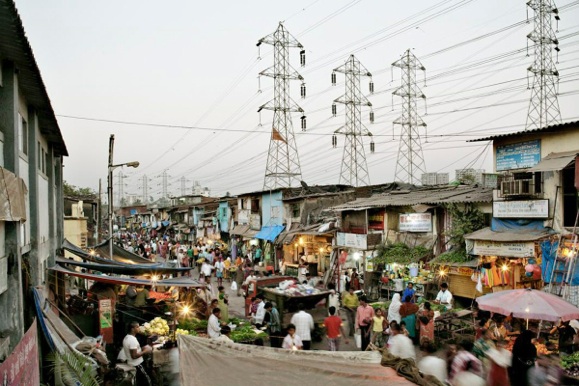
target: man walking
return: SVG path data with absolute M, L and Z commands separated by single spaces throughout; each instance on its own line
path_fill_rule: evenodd
M 342 302 L 343 306 L 346 311 L 347 320 L 348 320 L 349 331 L 349 335 L 353 337 L 354 333 L 355 321 L 356 311 L 359 305 L 359 300 L 357 296 L 354 292 L 353 288 L 350 288 L 348 292 L 343 295 Z
M 293 315 L 291 319 L 290 323 L 296 326 L 296 334 L 301 338 L 303 346 L 303 350 L 310 350 L 311 346 L 311 332 L 314 328 L 314 322 L 312 316 L 304 311 L 305 307 L 303 303 L 299 303 L 298 308 L 299 312 Z
M 369 344 L 370 340 L 370 327 L 372 320 L 374 316 L 374 311 L 372 307 L 368 305 L 366 297 L 362 297 L 359 302 L 361 302 L 357 309 L 355 325 L 356 329 L 360 329 L 361 335 L 361 351 L 365 351 Z

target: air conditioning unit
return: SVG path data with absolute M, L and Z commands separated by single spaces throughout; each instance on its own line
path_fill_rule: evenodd
M 500 193 L 502 197 L 515 196 L 534 195 L 534 181 L 531 179 L 522 179 L 520 180 L 512 180 L 502 181 L 501 185 Z

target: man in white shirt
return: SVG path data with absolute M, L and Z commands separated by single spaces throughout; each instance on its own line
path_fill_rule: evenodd
M 255 316 L 255 324 L 259 329 L 262 325 L 265 317 L 266 310 L 265 309 L 265 303 L 263 299 L 263 295 L 259 294 L 255 297 L 258 302 L 258 304 Z
M 443 385 L 448 377 L 447 364 L 445 360 L 434 355 L 437 350 L 433 343 L 430 342 L 424 347 L 425 355 L 418 363 L 418 367 L 421 372 L 426 375 L 430 375 L 437 378 Z
M 296 326 L 290 323 L 287 328 L 288 334 L 284 339 L 282 345 L 283 349 L 295 350 L 299 350 L 303 349 L 303 343 L 300 337 L 296 333 Z
M 401 332 L 400 324 L 396 323 L 392 323 L 390 327 L 391 335 L 388 341 L 387 345 L 388 351 L 393 355 L 405 359 L 409 358 L 415 360 L 416 360 L 416 354 L 414 346 L 412 340 Z
M 206 261 L 205 260 L 202 264 L 201 269 L 200 269 L 202 277 L 204 277 L 206 283 L 210 283 L 211 274 L 214 267 Z
M 135 321 L 130 323 L 129 332 L 123 340 L 123 353 L 128 365 L 130 365 L 136 368 L 136 384 L 148 386 L 152 385 L 151 381 L 148 375 L 142 365 L 144 355 L 152 352 L 152 348 L 150 346 L 146 346 L 142 349 L 136 337 L 139 327 L 139 323 Z
M 440 290 L 434 302 L 434 303 L 444 305 L 448 311 L 449 310 L 452 309 L 452 301 L 453 297 L 449 290 L 448 289 L 448 284 L 446 283 L 442 283 L 440 287 Z
M 212 314 L 209 318 L 208 321 L 207 331 L 209 338 L 219 338 L 221 334 L 221 327 L 219 321 L 220 314 L 221 310 L 217 307 L 213 309 Z
M 309 350 L 311 347 L 311 332 L 314 328 L 314 322 L 312 316 L 304 311 L 305 307 L 303 303 L 299 303 L 298 308 L 299 312 L 293 315 L 291 319 L 290 323 L 296 326 L 296 334 L 301 338 L 304 350 Z

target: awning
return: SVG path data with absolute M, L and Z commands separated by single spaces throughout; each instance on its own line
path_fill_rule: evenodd
M 0 167 L 0 221 L 18 222 L 26 219 L 26 213 L 25 198 L 27 191 L 24 181 L 13 173 L 4 168 Z
M 551 153 L 541 160 L 538 164 L 531 168 L 526 171 L 533 172 L 558 171 L 564 169 L 570 164 L 575 161 L 578 151 L 570 151 L 572 152 Z
M 236 235 L 248 238 L 255 238 L 259 231 L 256 231 L 252 229 L 250 229 L 250 225 L 244 224 L 242 225 L 236 225 L 230 233 L 230 235 Z
M 60 266 L 61 265 L 56 265 L 48 269 L 53 271 L 62 273 L 95 281 L 113 284 L 147 285 L 156 286 L 166 286 L 189 287 L 205 287 L 206 285 L 199 282 L 186 276 L 155 281 L 146 279 L 137 279 L 133 278 L 103 275 L 98 275 L 74 271 Z
M 92 254 L 76 246 L 65 239 L 62 245 L 62 248 L 72 253 L 85 260 L 92 261 L 102 264 L 127 264 L 136 265 L 159 266 L 159 263 L 154 262 L 135 254 L 113 244 L 113 260 L 109 259 L 109 242 L 108 240 L 89 249 L 95 252 Z
M 463 236 L 467 240 L 495 241 L 502 242 L 534 241 L 548 237 L 552 234 L 546 230 L 542 231 L 534 231 L 526 230 L 519 232 L 514 231 L 494 232 L 488 227 L 479 230 Z
M 92 271 L 96 271 L 105 273 L 120 274 L 135 276 L 147 274 L 177 274 L 189 271 L 191 268 L 171 268 L 159 266 L 128 265 L 122 265 L 91 263 L 86 263 L 65 259 L 61 257 L 56 257 L 56 262 L 61 265 L 65 264 L 68 265 L 76 266 L 88 269 Z
M 284 230 L 285 226 L 281 225 L 281 226 L 277 225 L 275 226 L 265 226 L 255 235 L 255 239 L 256 238 L 272 242 L 278 237 L 280 233 Z

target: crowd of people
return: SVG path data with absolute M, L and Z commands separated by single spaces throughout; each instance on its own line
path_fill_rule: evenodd
M 562 371 L 556 364 L 557 359 L 538 356 L 533 333 L 525 329 L 510 317 L 479 312 L 474 341 L 450 342 L 444 349 L 435 345 L 434 328 L 435 314 L 429 302 L 417 304 L 416 292 L 411 283 L 400 293 L 395 293 L 387 309 L 373 308 L 361 292 L 360 276 L 354 269 L 347 275 L 342 275 L 340 286 L 348 289 L 340 294 L 332 283 L 325 289 L 322 282 L 304 272 L 299 282 L 330 291 L 327 307 L 328 313 L 323 322 L 325 339 L 329 351 L 339 351 L 342 342 L 348 344 L 352 338 L 359 339 L 359 349 L 380 348 L 400 358 L 413 360 L 421 372 L 436 377 L 442 384 L 475 386 L 480 385 L 496 386 L 509 385 L 519 386 L 559 385 Z M 231 329 L 228 325 L 228 296 L 224 286 L 224 279 L 231 281 L 231 292 L 241 296 L 244 291 L 250 292 L 248 286 L 263 273 L 255 270 L 263 254 L 258 246 L 243 251 L 235 246 L 226 252 L 217 247 L 200 243 L 184 244 L 166 238 L 143 240 L 138 237 L 125 237 L 123 241 L 124 247 L 152 260 L 175 260 L 183 267 L 197 268 L 199 279 L 207 284 L 207 288 L 198 290 L 194 296 L 206 303 L 205 315 L 208 320 L 207 334 L 209 338 L 229 341 Z M 255 327 L 267 333 L 271 346 L 289 350 L 311 350 L 315 327 L 313 316 L 300 303 L 288 326 L 283 326 L 276 304 L 268 301 L 259 293 L 250 303 L 250 318 Z M 559 335 L 559 348 L 562 353 L 568 352 L 579 329 L 579 321 L 574 324 L 564 323 L 550 331 Z M 443 282 L 436 297 L 432 302 L 443 306 L 448 310 L 452 309 L 454 300 L 447 284 Z M 135 364 L 147 350 L 135 352 L 127 343 L 126 352 Z M 135 305 L 143 303 L 147 296 L 146 289 L 141 289 L 133 301 Z M 515 341 L 511 351 L 506 348 L 509 339 Z M 134 343 L 129 337 L 128 343 Z

